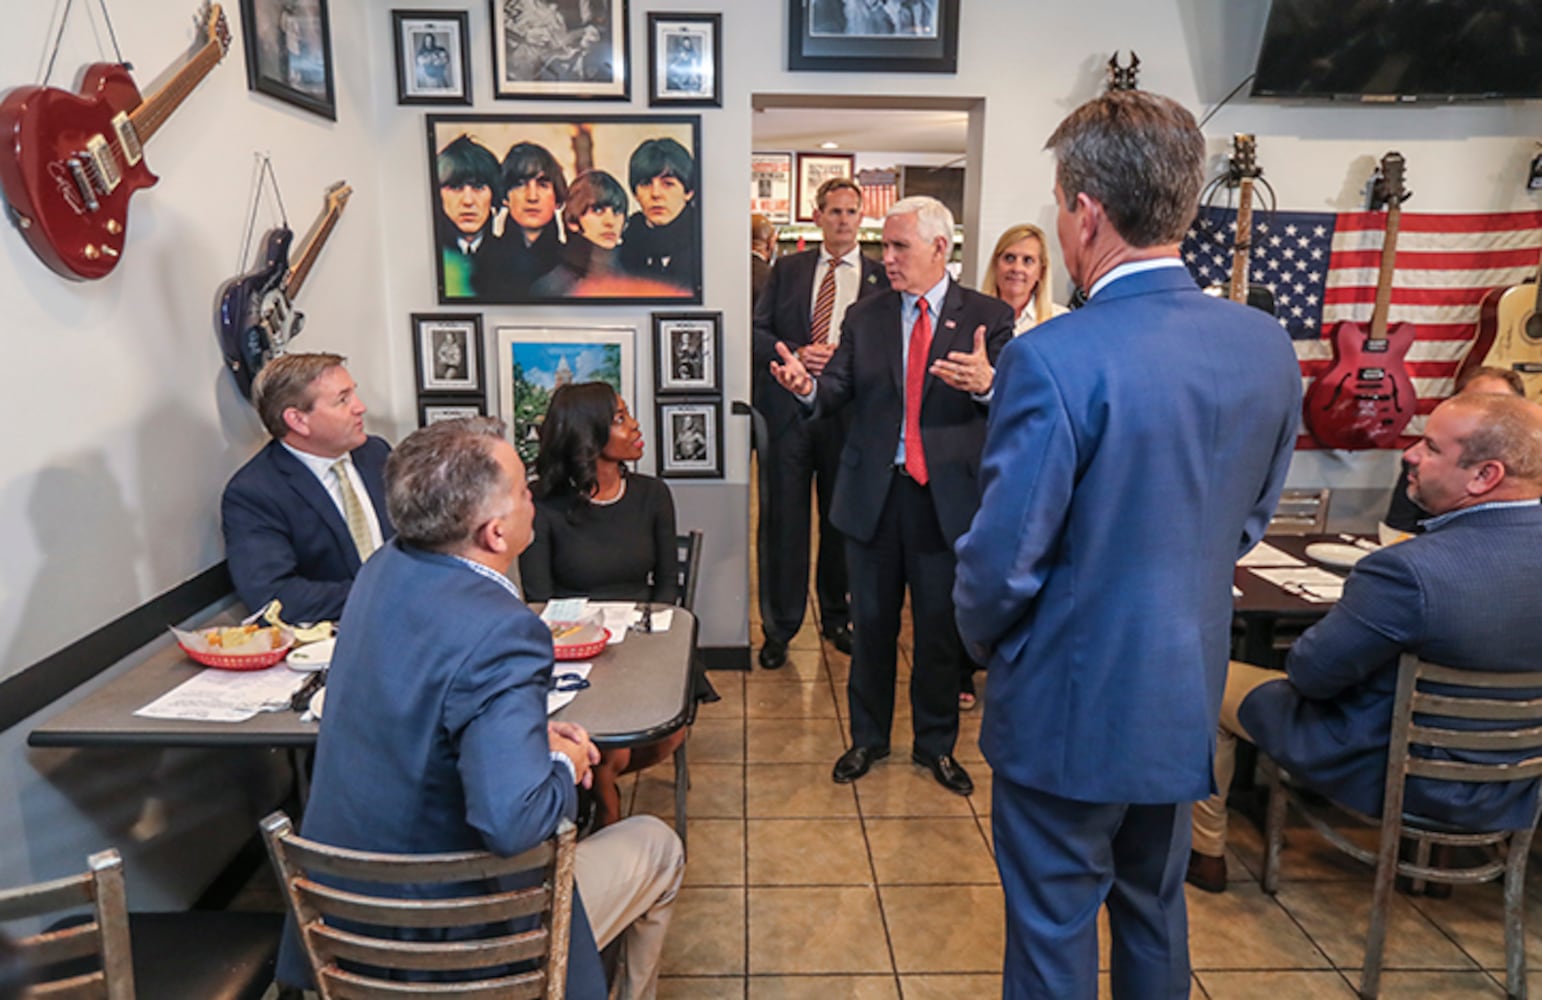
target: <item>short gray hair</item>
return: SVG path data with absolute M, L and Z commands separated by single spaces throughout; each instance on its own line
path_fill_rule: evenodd
M 479 523 L 507 512 L 511 486 L 494 454 L 494 444 L 505 437 L 505 424 L 494 418 L 478 417 L 437 422 L 410 434 L 390 455 L 385 470 L 387 509 L 398 536 L 405 542 L 426 549 L 443 550 L 453 548 L 470 540 Z
M 885 215 L 885 219 L 915 213 L 921 237 L 929 243 L 939 238 L 945 239 L 947 246 L 946 255 L 951 253 L 954 235 L 954 219 L 950 210 L 939 200 L 930 196 L 918 195 L 901 199 L 893 204 Z
M 1457 462 L 1460 467 L 1468 468 L 1486 461 L 1499 461 L 1505 468 L 1506 476 L 1542 488 L 1542 408 L 1521 398 L 1503 394 L 1469 393 L 1449 398 L 1443 405 L 1478 412 L 1478 425 L 1465 437 L 1458 440 L 1462 452 Z
M 1179 242 L 1195 217 L 1204 172 L 1205 144 L 1191 112 L 1165 96 L 1137 91 L 1112 91 L 1080 106 L 1061 122 L 1047 141 L 1057 160 L 1056 178 L 1068 207 L 1081 192 L 1101 203 L 1117 234 L 1132 247 L 1142 248 Z

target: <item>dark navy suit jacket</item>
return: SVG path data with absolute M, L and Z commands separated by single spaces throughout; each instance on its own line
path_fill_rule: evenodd
M 254 612 L 275 597 L 283 603 L 283 618 L 290 623 L 335 620 L 341 615 L 351 584 L 360 567 L 358 552 L 343 517 L 320 481 L 277 441 L 271 441 L 237 472 L 227 485 L 222 500 L 222 524 L 230 573 L 240 599 Z M 375 511 L 385 541 L 395 535 L 385 505 L 384 468 L 390 449 L 383 439 L 372 436 L 351 454 Z
M 1542 612 L 1537 583 L 1542 579 L 1542 506 L 1473 509 L 1417 537 L 1365 556 L 1349 576 L 1341 602 L 1292 646 L 1286 665 L 1288 679 L 1258 687 L 1242 704 L 1240 719 L 1258 746 L 1300 780 L 1364 813 L 1380 814 L 1399 655 L 1406 650 L 1446 667 L 1491 671 L 1542 671 L 1542 646 L 1536 635 Z M 1530 824 L 1537 784 L 1462 784 L 1411 779 L 1403 807 L 1408 813 L 1474 828 L 1520 828 Z M 1520 755 L 1499 756 L 1452 751 L 1454 759 L 1519 759 Z M 1516 696 L 1538 697 L 1537 692 L 1516 692 Z
M 895 472 L 895 458 L 904 417 L 904 374 L 902 359 L 902 293 L 892 290 L 857 300 L 846 313 L 840 343 L 819 379 L 812 417 L 828 416 L 849 403 L 850 423 L 831 507 L 831 522 L 848 537 L 864 544 L 874 537 Z M 976 327 L 986 326 L 986 350 L 993 363 L 1012 336 L 1012 311 L 1004 302 L 950 282 L 935 320 L 922 396 L 920 422 L 932 496 L 942 534 L 951 543 L 965 531 L 978 502 L 976 475 L 985 438 L 987 406 L 929 373 L 930 363 L 954 351 L 972 351 Z
M 971 528 L 959 543 L 954 597 L 960 633 L 975 660 L 988 664 L 987 706 L 980 743 L 991 768 L 1019 785 L 1082 802 L 1158 804 L 1194 800 L 1209 794 L 1217 717 L 1229 653 L 1233 562 L 1261 537 L 1282 487 L 1299 423 L 1300 374 L 1290 340 L 1277 323 L 1257 310 L 1204 296 L 1181 267 L 1126 274 L 1099 291 L 1083 308 L 1045 323 L 1007 345 L 998 365 L 980 478 L 983 499 Z
M 391 542 L 372 556 L 360 573 L 348 601 L 331 666 L 303 835 L 328 844 L 369 851 L 411 853 L 486 850 L 508 857 L 552 836 L 562 818 L 573 818 L 577 797 L 570 770 L 550 757 L 545 703 L 553 659 L 550 631 L 516 596 L 452 557 Z M 603 998 L 607 990 L 588 920 L 575 913 L 568 997 Z M 291 935 L 281 958 L 280 981 L 293 984 L 308 980 Z M 422 894 L 408 885 L 402 895 Z

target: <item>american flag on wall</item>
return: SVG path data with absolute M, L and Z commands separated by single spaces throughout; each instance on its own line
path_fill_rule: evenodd
M 1417 412 L 1405 430 L 1404 443 L 1411 443 L 1421 433 L 1425 415 L 1452 392 L 1455 374 L 1474 340 L 1481 299 L 1492 288 L 1517 284 L 1535 272 L 1542 247 L 1542 212 L 1439 214 L 1402 212 L 1388 322 L 1413 322 L 1417 338 L 1409 353 L 1407 366 L 1419 398 Z M 1250 283 L 1268 287 L 1274 294 L 1278 319 L 1294 341 L 1305 389 L 1309 381 L 1332 366 L 1333 348 L 1326 336 L 1337 321 L 1371 322 L 1386 221 L 1385 212 L 1312 213 L 1254 212 Z M 1181 254 L 1201 287 L 1228 283 L 1236 221 L 1235 209 L 1204 208 L 1183 241 Z M 1297 448 L 1314 449 L 1322 447 L 1303 430 Z
M 858 173 L 858 182 L 862 192 L 862 213 L 865 218 L 882 219 L 897 199 L 897 172 L 892 170 L 865 169 Z

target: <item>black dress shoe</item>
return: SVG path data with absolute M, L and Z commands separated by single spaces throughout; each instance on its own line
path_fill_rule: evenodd
M 787 657 L 787 646 L 784 641 L 767 636 L 759 653 L 759 663 L 765 669 L 778 669 L 786 663 Z
M 933 759 L 925 756 L 919 752 L 913 752 L 912 758 L 915 763 L 929 769 L 940 785 L 956 794 L 967 796 L 973 793 L 974 788 L 972 780 L 959 763 L 950 755 L 944 754 Z
M 1185 881 L 1203 891 L 1210 893 L 1225 893 L 1227 886 L 1227 870 L 1224 856 L 1210 856 L 1191 850 Z
M 844 753 L 835 763 L 832 773 L 833 782 L 842 784 L 852 782 L 866 774 L 874 762 L 887 757 L 890 751 L 886 748 L 855 746 Z
M 825 638 L 829 640 L 836 649 L 843 654 L 850 656 L 853 651 L 853 640 L 851 630 L 847 627 L 828 630 L 823 633 Z

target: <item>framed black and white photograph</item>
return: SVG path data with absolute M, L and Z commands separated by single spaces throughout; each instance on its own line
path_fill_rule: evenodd
M 468 42 L 468 14 L 463 11 L 399 10 L 392 13 L 397 79 L 397 104 L 402 105 L 427 104 L 472 104 Z
M 721 77 L 722 67 L 721 14 L 702 14 L 650 13 L 648 17 L 649 49 L 649 102 L 651 106 L 703 106 L 722 107 Z
M 533 468 L 539 448 L 539 433 L 553 394 L 564 385 L 594 381 L 605 382 L 630 404 L 636 405 L 634 348 L 637 332 L 633 327 L 507 327 L 496 328 L 499 374 L 499 416 L 505 421 L 513 444 L 527 468 Z
M 686 393 L 720 393 L 722 388 L 721 312 L 657 313 L 653 314 L 655 375 L 655 390 L 661 394 Z
M 336 109 L 327 0 L 240 0 L 249 89 L 274 97 L 331 120 L 336 120 Z
M 721 402 L 714 398 L 679 398 L 656 401 L 657 426 L 660 443 L 658 462 L 659 477 L 721 479 L 723 475 L 723 435 L 721 419 Z
M 630 97 L 628 0 L 490 0 L 495 98 L 506 99 L 584 99 L 629 101 Z
M 752 152 L 751 171 L 750 212 L 764 214 L 772 223 L 786 223 L 792 221 L 792 194 L 793 158 L 791 153 L 772 153 Z
M 818 189 L 824 182 L 833 178 L 853 179 L 854 175 L 855 154 L 814 154 L 798 153 L 797 158 L 797 183 L 796 220 L 811 222 L 817 206 L 816 197 Z
M 481 317 L 477 315 L 444 315 L 412 314 L 416 363 L 416 380 L 418 393 L 461 394 L 485 394 L 483 375 L 484 361 Z
M 789 13 L 789 70 L 871 72 L 918 72 L 955 73 L 957 68 L 959 0 L 787 0 Z
M 699 115 L 619 115 L 519 116 L 430 115 L 427 119 L 430 195 L 439 301 L 443 305 L 590 302 L 699 304 L 702 300 L 702 186 L 699 174 L 700 120 Z
M 486 400 L 469 400 L 450 397 L 418 397 L 418 426 L 421 428 L 440 421 L 475 417 L 488 415 Z

